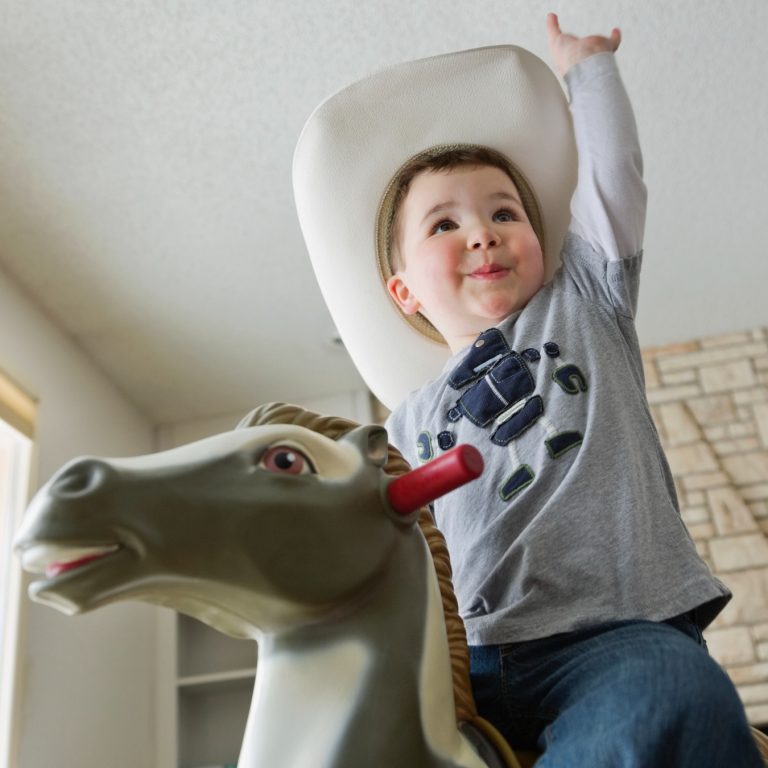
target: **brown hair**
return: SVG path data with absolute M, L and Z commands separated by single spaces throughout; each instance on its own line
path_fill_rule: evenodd
M 511 179 L 518 191 L 527 216 L 543 250 L 545 241 L 542 216 L 534 192 L 522 172 L 500 152 L 481 145 L 458 144 L 433 147 L 410 158 L 396 173 L 386 189 L 378 211 L 376 240 L 379 271 L 385 284 L 394 273 L 403 266 L 397 240 L 400 212 L 413 180 L 423 172 L 443 172 L 466 166 L 488 166 L 500 169 Z M 444 342 L 442 336 L 422 314 L 406 317 L 422 334 L 436 341 Z

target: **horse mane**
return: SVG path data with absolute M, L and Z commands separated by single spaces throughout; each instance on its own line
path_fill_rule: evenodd
M 421 507 L 418 522 L 429 548 L 440 588 L 451 662 L 455 705 L 457 722 L 471 722 L 477 721 L 477 712 L 471 688 L 469 673 L 469 656 L 464 625 L 458 611 L 458 606 L 452 583 L 452 574 L 448 551 L 443 535 L 436 526 L 428 507 Z M 304 427 L 335 440 L 361 425 L 341 417 L 320 415 L 297 406 L 283 403 L 270 403 L 258 407 L 249 413 L 238 425 L 238 429 L 261 425 L 288 424 Z M 395 447 L 390 444 L 385 472 L 391 475 L 403 475 L 412 469 Z

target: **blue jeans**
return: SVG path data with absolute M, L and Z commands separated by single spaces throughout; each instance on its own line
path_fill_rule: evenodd
M 491 722 L 515 749 L 544 751 L 536 768 L 764 768 L 751 734 L 741 702 L 729 678 L 707 652 L 699 627 L 686 616 L 659 623 L 644 621 L 619 622 L 533 641 L 493 646 L 470 646 L 473 689 L 480 715 Z

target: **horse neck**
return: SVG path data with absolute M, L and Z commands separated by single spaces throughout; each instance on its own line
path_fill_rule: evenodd
M 239 768 L 265 768 L 269 766 L 335 768 L 360 767 L 443 768 L 465 766 L 483 767 L 456 728 L 450 659 L 439 589 L 426 543 L 416 530 L 400 540 L 386 571 L 353 612 L 307 628 L 265 638 L 260 642 L 257 678 Z

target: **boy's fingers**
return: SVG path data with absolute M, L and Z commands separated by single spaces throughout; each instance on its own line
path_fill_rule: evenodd
M 551 42 L 552 44 L 561 33 L 558 17 L 555 13 L 548 13 L 546 19 L 546 29 L 550 44 Z
M 611 43 L 614 53 L 618 48 L 621 42 L 621 32 L 619 28 L 614 28 L 611 33 L 610 38 Z

